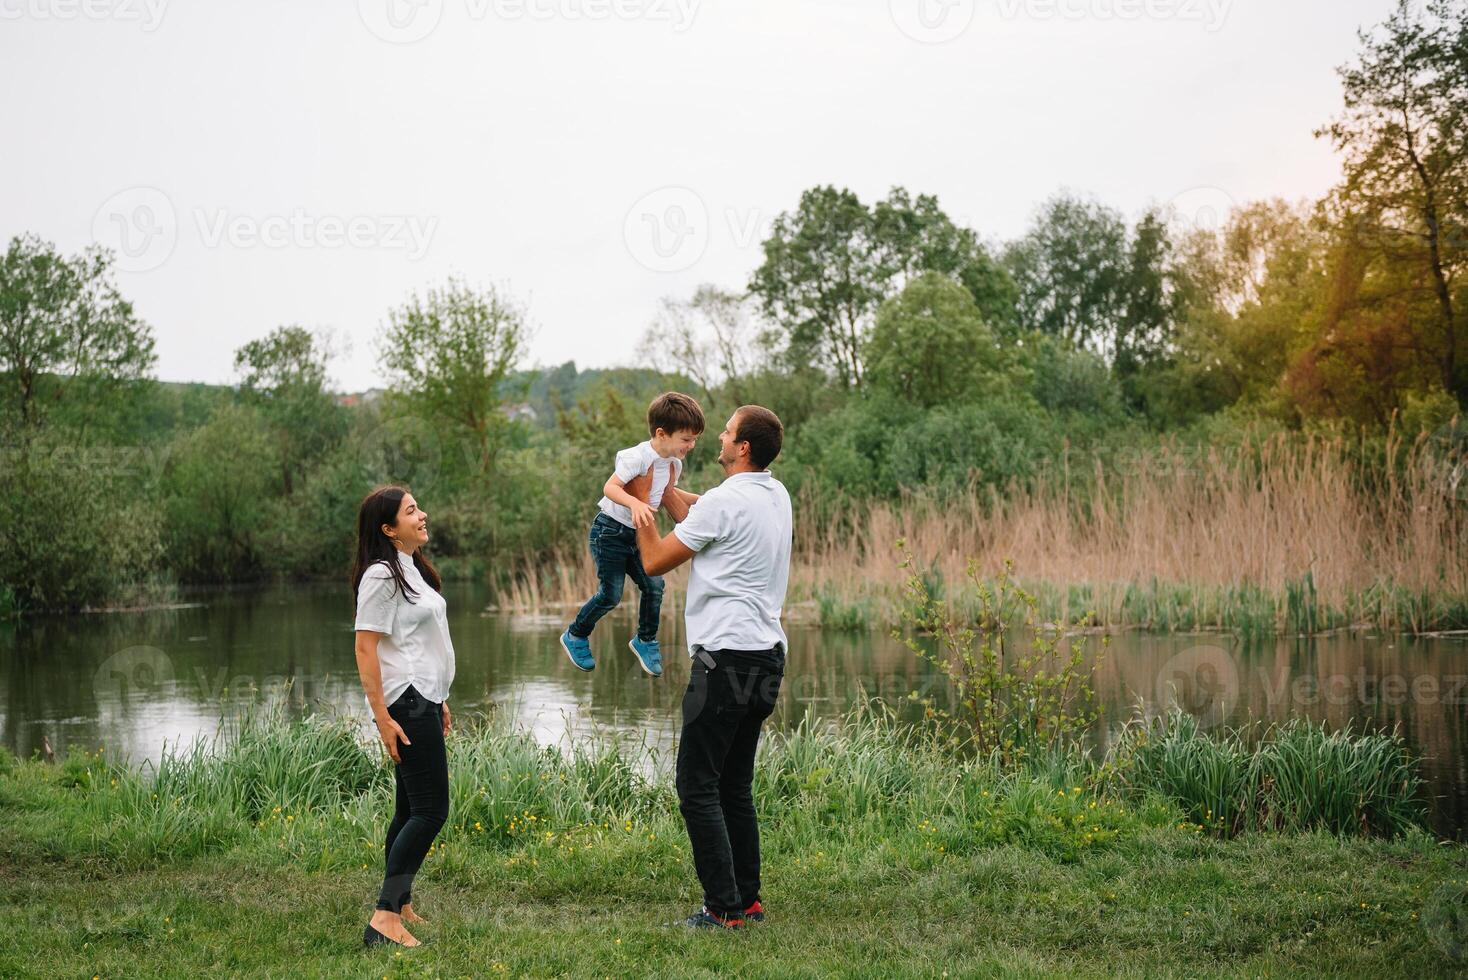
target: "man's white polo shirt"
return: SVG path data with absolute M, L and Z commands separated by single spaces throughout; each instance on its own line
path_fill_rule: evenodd
M 792 508 L 787 490 L 767 471 L 735 473 L 702 495 L 672 532 L 693 552 L 686 607 L 686 623 L 690 653 L 697 645 L 709 650 L 760 650 L 789 645 L 781 624 L 781 612 L 787 589 L 792 541 Z

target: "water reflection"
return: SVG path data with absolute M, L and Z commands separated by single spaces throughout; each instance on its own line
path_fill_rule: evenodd
M 331 710 L 366 719 L 352 651 L 351 605 L 339 588 L 212 592 L 193 605 L 148 613 L 44 619 L 0 630 L 0 738 L 20 756 L 38 752 L 45 739 L 57 750 L 105 748 L 134 762 L 157 758 L 165 743 L 215 735 L 228 706 L 280 699 L 288 711 Z M 1176 702 L 1211 726 L 1304 716 L 1339 726 L 1399 727 L 1419 753 L 1435 801 L 1434 824 L 1443 834 L 1461 837 L 1468 822 L 1468 771 L 1462 758 L 1468 709 L 1468 640 L 1423 640 L 1355 634 L 1246 643 L 1226 637 L 1130 635 L 1086 643 L 1090 654 L 1103 656 L 1095 686 L 1104 713 L 1096 737 L 1104 745 L 1136 708 L 1155 713 Z M 447 594 L 459 666 L 452 699 L 459 720 L 498 710 L 547 746 L 608 739 L 646 748 L 650 766 L 670 759 L 687 668 L 680 625 L 668 620 L 663 638 L 667 673 L 661 680 L 646 677 L 625 645 L 631 626 L 631 604 L 606 621 L 592 639 L 599 669 L 587 675 L 570 666 L 556 642 L 561 617 L 483 616 L 484 596 L 476 587 L 453 584 Z M 797 628 L 774 725 L 793 726 L 809 711 L 819 717 L 837 716 L 865 696 L 899 702 L 912 692 L 942 697 L 947 690 L 934 670 L 884 634 L 832 634 Z

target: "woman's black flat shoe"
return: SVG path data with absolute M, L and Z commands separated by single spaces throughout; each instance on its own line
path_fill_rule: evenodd
M 370 948 L 375 946 L 387 944 L 394 945 L 400 945 L 368 924 L 365 928 L 363 939 L 364 946 Z
M 370 948 L 381 945 L 388 945 L 401 946 L 405 948 L 417 948 L 415 947 L 407 947 L 381 933 L 369 924 L 365 927 L 363 941 L 365 947 Z M 420 939 L 418 945 L 425 946 L 430 944 L 429 940 Z

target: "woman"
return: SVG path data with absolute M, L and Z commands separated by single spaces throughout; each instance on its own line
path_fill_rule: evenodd
M 386 834 L 384 880 L 374 913 L 363 935 L 367 947 L 390 942 L 410 947 L 421 945 L 405 924 L 425 922 L 412 909 L 411 890 L 414 877 L 448 814 L 449 801 L 445 738 L 452 725 L 447 698 L 456 667 L 439 575 L 419 551 L 428 539 L 427 518 L 406 488 L 386 485 L 366 496 L 359 509 L 357 553 L 353 575 L 356 604 L 356 659 L 367 702 L 384 745 L 395 766 L 396 809 Z

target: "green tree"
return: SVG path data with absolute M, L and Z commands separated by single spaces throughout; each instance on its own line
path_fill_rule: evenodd
M 1416 269 L 1416 275 L 1391 277 L 1423 299 L 1423 310 L 1412 312 L 1413 328 L 1406 342 L 1433 361 L 1440 385 L 1468 406 L 1468 373 L 1463 352 L 1463 275 L 1468 266 L 1468 5 L 1459 0 L 1429 0 L 1424 11 L 1408 0 L 1399 0 L 1396 9 L 1377 32 L 1361 32 L 1359 61 L 1339 69 L 1344 89 L 1344 113 L 1318 134 L 1328 137 L 1344 157 L 1345 180 L 1339 191 L 1344 211 L 1371 230 L 1369 235 L 1350 233 L 1389 264 L 1401 263 Z M 1354 286 L 1348 266 L 1340 284 Z
M 1172 356 L 1177 329 L 1189 301 L 1191 291 L 1174 256 L 1175 247 L 1163 214 L 1150 210 L 1136 225 L 1130 239 L 1122 281 L 1122 306 L 1113 343 L 1115 372 L 1134 409 L 1146 409 L 1145 376 L 1164 367 Z
M 436 424 L 467 435 L 477 456 L 477 473 L 487 476 L 504 446 L 511 422 L 504 408 L 503 388 L 523 355 L 530 333 L 522 311 L 493 288 L 476 290 L 452 278 L 445 286 L 429 289 L 422 298 L 414 295 L 400 308 L 391 312 L 379 342 L 379 360 L 397 396 Z
M 96 247 L 68 259 L 51 244 L 29 234 L 13 238 L 0 261 L 0 410 L 13 417 L 22 430 L 30 430 L 42 421 L 45 411 L 65 401 L 71 417 L 83 424 L 106 417 L 116 406 L 116 393 L 144 378 L 155 362 L 152 330 L 136 317 L 131 304 L 122 298 L 111 277 L 111 256 Z
M 1018 317 L 1022 328 L 1058 337 L 1071 344 L 1111 356 L 1126 310 L 1128 235 L 1126 223 L 1119 212 L 1099 204 L 1063 194 L 1043 205 L 1031 230 L 1006 250 L 1004 260 L 1018 291 Z
M 49 426 L 30 434 L 22 446 L 0 447 L 0 496 L 8 515 L 0 524 L 0 592 L 11 591 L 22 610 L 64 612 L 137 598 L 137 589 L 155 579 L 162 554 L 161 538 L 162 514 L 130 463 L 136 460 L 101 448 L 77 445 L 62 428 Z
M 935 196 L 925 195 L 912 198 L 904 188 L 896 187 L 873 210 L 874 226 L 885 271 L 892 279 L 887 292 L 929 272 L 947 275 L 967 288 L 987 325 L 1006 333 L 1016 327 L 1018 294 L 1014 281 L 972 229 L 961 227 L 942 211 Z
M 759 300 L 764 312 L 787 332 L 790 363 L 815 362 L 831 371 L 844 388 L 859 387 L 863 379 L 862 348 L 872 315 L 883 297 L 885 287 L 872 215 L 853 192 L 825 185 L 803 192 L 796 212 L 779 214 L 763 246 L 764 260 L 751 279 L 749 289 Z
M 1290 414 L 1282 385 L 1293 362 L 1318 340 L 1332 262 L 1332 231 L 1309 205 L 1276 200 L 1250 203 L 1233 211 L 1220 231 L 1198 231 L 1181 243 L 1179 260 L 1190 288 L 1171 360 L 1163 374 L 1150 380 L 1151 413 L 1171 424 L 1180 424 L 1240 402 L 1271 414 Z
M 873 385 L 925 408 L 943 404 L 974 400 L 993 391 L 1001 379 L 1005 360 L 969 291 L 951 279 L 938 273 L 927 273 L 911 281 L 901 293 L 881 305 L 868 348 L 869 377 Z
M 341 441 L 346 431 L 346 414 L 326 387 L 329 351 L 325 343 L 300 326 L 283 326 L 264 337 L 246 343 L 235 352 L 235 368 L 241 378 L 241 393 L 246 401 L 259 409 L 275 431 L 279 445 L 280 492 L 289 496 L 300 474 Z
M 222 405 L 204 426 L 182 435 L 173 447 L 161 482 L 166 515 L 165 536 L 170 568 L 185 579 L 204 582 L 245 581 L 260 577 L 263 553 L 269 549 L 290 547 L 283 528 L 271 525 L 268 519 L 276 495 L 274 474 L 279 471 L 279 443 L 261 412 L 249 405 Z
M 763 246 L 764 260 L 751 279 L 748 290 L 759 302 L 761 311 L 785 333 L 787 362 L 793 367 L 815 364 L 832 374 L 845 389 L 861 387 L 865 373 L 864 348 L 880 304 L 927 271 L 947 274 L 968 288 L 984 314 L 1000 325 L 1012 324 L 1015 292 L 1008 276 L 970 229 L 960 228 L 941 210 L 935 197 L 923 195 L 913 198 L 900 186 L 869 210 L 852 191 L 826 186 L 805 191 L 795 212 L 780 214 Z

